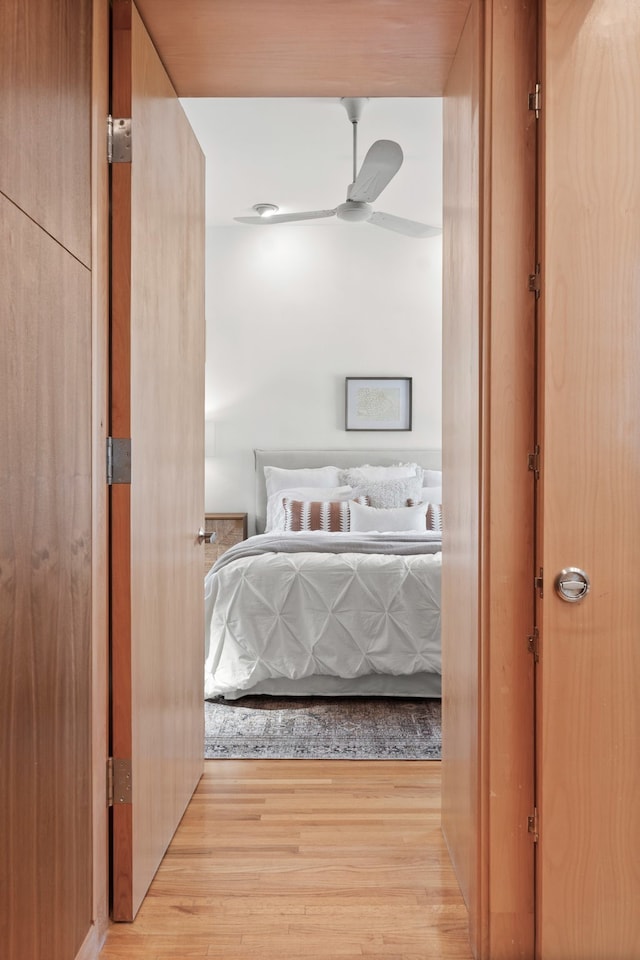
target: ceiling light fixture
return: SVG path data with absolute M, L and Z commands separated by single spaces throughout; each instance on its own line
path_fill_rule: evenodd
M 273 215 L 278 212 L 279 208 L 277 205 L 270 203 L 259 203 L 254 205 L 252 209 L 261 217 L 269 217 Z

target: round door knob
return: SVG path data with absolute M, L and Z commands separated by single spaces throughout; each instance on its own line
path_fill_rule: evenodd
M 555 588 L 558 595 L 561 599 L 567 602 L 574 603 L 581 601 L 589 593 L 590 587 L 590 579 L 584 570 L 576 567 L 568 567 L 560 571 L 555 580 Z

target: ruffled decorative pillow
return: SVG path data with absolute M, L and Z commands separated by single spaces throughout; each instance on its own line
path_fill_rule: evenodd
M 410 498 L 416 503 L 421 502 L 422 482 L 421 477 L 416 476 L 412 477 L 383 480 L 368 480 L 357 485 L 357 494 L 368 496 L 371 507 L 382 508 L 393 508 L 406 506 Z
M 365 464 L 357 467 L 351 467 L 340 471 L 340 483 L 348 483 L 352 486 L 358 486 L 368 481 L 375 481 L 399 479 L 418 476 L 422 478 L 423 470 L 417 463 L 398 463 L 388 466 L 382 466 Z

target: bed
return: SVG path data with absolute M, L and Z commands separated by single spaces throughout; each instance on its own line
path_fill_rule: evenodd
M 440 697 L 441 688 L 440 625 L 441 531 L 440 451 L 430 450 L 256 451 L 256 533 L 224 553 L 205 576 L 205 698 L 235 699 L 251 694 L 303 696 L 369 696 Z

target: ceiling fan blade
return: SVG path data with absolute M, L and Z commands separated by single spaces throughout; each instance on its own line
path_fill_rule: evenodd
M 371 202 L 375 200 L 397 172 L 402 164 L 403 160 L 403 153 L 399 144 L 389 140 L 379 140 L 373 143 L 366 155 L 355 181 L 349 186 L 347 194 L 348 199 L 354 201 Z
M 237 222 L 255 225 L 266 225 L 280 223 L 310 220 L 330 217 L 336 215 L 336 208 L 329 210 L 320 210 L 286 214 L 280 214 L 267 217 L 256 216 L 254 217 L 240 217 L 234 218 Z
M 419 222 L 381 212 L 374 212 L 368 220 L 368 223 L 388 229 L 406 236 L 417 238 L 426 238 L 436 236 L 442 233 L 442 228 L 429 225 Z

